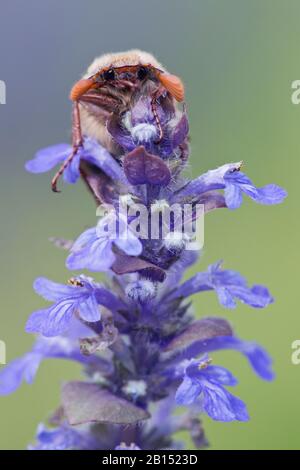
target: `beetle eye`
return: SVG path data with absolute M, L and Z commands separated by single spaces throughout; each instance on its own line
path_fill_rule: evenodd
M 139 80 L 143 80 L 148 75 L 148 71 L 146 67 L 141 67 L 138 69 L 137 76 Z
M 103 76 L 104 80 L 110 81 L 115 79 L 115 73 L 114 69 L 110 68 L 112 69 L 109 69 L 103 73 Z

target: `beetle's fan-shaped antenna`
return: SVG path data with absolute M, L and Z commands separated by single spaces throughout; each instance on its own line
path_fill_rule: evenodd
M 180 78 L 174 75 L 169 74 L 165 73 L 159 73 L 157 77 L 160 82 L 166 89 L 176 100 L 180 102 L 184 100 L 184 86 Z
M 82 79 L 75 83 L 71 90 L 70 95 L 70 99 L 73 101 L 77 101 L 81 96 L 92 88 L 95 84 L 93 80 L 91 79 Z

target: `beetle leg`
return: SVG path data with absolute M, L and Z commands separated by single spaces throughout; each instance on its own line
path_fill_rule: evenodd
M 111 86 L 117 87 L 128 88 L 132 90 L 134 90 L 138 88 L 138 85 L 135 83 L 130 82 L 129 80 L 123 79 L 117 79 L 119 80 L 115 80 L 114 83 L 111 84 Z
M 157 128 L 158 128 L 159 134 L 157 141 L 154 143 L 158 144 L 160 143 L 163 137 L 163 132 L 160 120 L 158 115 L 157 108 L 157 99 L 159 98 L 160 94 L 160 89 L 158 89 L 153 95 L 151 101 L 151 108 L 153 113 Z
M 85 103 L 95 105 L 99 108 L 99 112 L 102 111 L 104 117 L 108 117 L 116 108 L 122 104 L 121 100 L 118 98 L 113 96 L 107 92 L 103 90 L 101 94 L 94 92 L 90 92 L 83 95 L 80 99 L 81 103 Z
M 71 163 L 76 155 L 83 142 L 82 137 L 80 119 L 80 115 L 78 101 L 75 101 L 73 105 L 72 116 L 72 151 L 68 158 L 64 162 L 52 180 L 51 185 L 53 192 L 61 192 L 57 188 L 57 184 L 60 178 L 63 174 L 66 169 Z

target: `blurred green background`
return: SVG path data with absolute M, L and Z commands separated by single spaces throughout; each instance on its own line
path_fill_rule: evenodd
M 149 1 L 43 0 L 14 0 L 1 3 L 0 53 L 0 78 L 7 83 L 7 104 L 0 107 L 1 177 L 1 319 L 0 338 L 6 342 L 8 362 L 31 348 L 33 337 L 24 333 L 24 324 L 30 312 L 41 306 L 41 300 L 32 292 L 32 282 L 38 274 L 64 282 L 68 275 L 64 265 L 65 254 L 48 243 L 48 236 L 75 237 L 95 220 L 94 205 L 82 185 L 64 187 L 62 195 L 53 195 L 49 188 L 50 174 L 33 177 L 24 171 L 23 165 L 39 148 L 70 140 L 70 104 L 68 94 L 70 87 L 96 55 L 136 47 L 152 52 L 173 72 L 183 77 L 186 85 L 192 140 L 191 176 L 231 161 L 245 160 L 244 170 L 258 186 L 275 182 L 288 190 L 290 196 L 282 206 L 265 207 L 246 200 L 239 211 L 216 211 L 206 218 L 204 255 L 193 271 L 204 270 L 208 264 L 223 257 L 227 268 L 239 270 L 250 282 L 268 284 L 277 302 L 265 310 L 257 310 L 241 305 L 234 311 L 222 310 L 212 292 L 194 297 L 196 315 L 223 315 L 234 323 L 236 332 L 245 339 L 254 339 L 265 346 L 273 356 L 277 377 L 272 384 L 258 380 L 242 356 L 229 352 L 215 354 L 216 362 L 229 367 L 240 380 L 237 393 L 248 405 L 252 420 L 248 423 L 221 424 L 205 419 L 206 431 L 213 449 L 300 449 L 299 420 L 300 367 L 291 364 L 291 342 L 300 338 L 299 285 L 299 219 L 297 190 L 300 166 L 300 106 L 291 104 L 291 82 L 300 78 L 300 0 L 153 0 Z M 22 449 L 33 439 L 36 427 L 58 403 L 60 385 L 63 380 L 80 376 L 80 367 L 61 361 L 48 361 L 43 364 L 33 386 L 24 385 L 12 396 L 0 398 L 0 449 Z

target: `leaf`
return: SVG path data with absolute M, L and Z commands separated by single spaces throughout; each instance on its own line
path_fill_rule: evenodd
M 160 157 L 148 153 L 142 145 L 133 150 L 132 152 L 128 153 L 124 159 L 124 170 L 128 180 L 132 185 L 147 184 L 152 184 L 156 185 L 167 186 L 171 179 L 171 174 L 169 168 Z
M 188 135 L 189 131 L 189 126 L 188 119 L 186 113 L 184 113 L 179 121 L 176 125 L 173 132 L 172 140 L 172 144 L 173 148 L 177 148 L 180 144 L 181 145 Z
M 104 203 L 109 204 L 113 204 L 115 200 L 118 193 L 116 185 L 114 181 L 102 171 L 94 165 L 86 161 L 81 160 L 80 165 L 80 174 L 83 179 L 89 190 L 92 194 L 94 198 L 97 205 Z
M 116 274 L 120 275 L 137 272 L 149 278 L 154 281 L 163 282 L 166 276 L 165 271 L 159 267 L 147 261 L 140 258 L 131 256 L 124 254 L 116 253 L 116 259 L 111 268 Z
M 186 348 L 196 341 L 202 341 L 218 336 L 232 336 L 233 332 L 231 327 L 229 323 L 224 319 L 215 317 L 208 317 L 200 320 L 196 321 L 188 326 L 182 333 L 171 340 L 167 345 L 164 350 L 164 352 L 173 352 L 177 350 L 184 349 Z
M 75 381 L 64 384 L 62 391 L 62 404 L 67 418 L 70 425 L 77 425 L 87 423 L 107 423 L 125 425 L 134 424 L 142 420 L 148 419 L 150 416 L 148 412 L 121 398 L 116 397 L 108 391 L 101 388 L 98 384 L 84 382 Z

